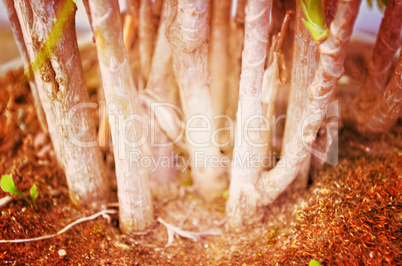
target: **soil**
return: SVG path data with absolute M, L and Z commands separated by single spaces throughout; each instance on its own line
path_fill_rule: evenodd
M 339 139 L 339 163 L 335 166 L 326 165 L 312 174 L 309 187 L 299 193 L 288 193 L 278 199 L 276 203 L 268 208 L 266 217 L 261 223 L 241 234 L 229 234 L 225 227 L 224 200 L 209 205 L 198 197 L 189 186 L 183 185 L 179 198 L 166 203 L 155 200 L 155 218 L 160 217 L 166 222 L 187 231 L 205 233 L 197 235 L 196 241 L 176 235 L 173 242 L 168 246 L 168 234 L 165 226 L 157 221 L 145 234 L 133 235 L 124 235 L 119 232 L 117 215 L 112 215 L 109 220 L 102 217 L 76 225 L 65 233 L 47 240 L 15 244 L 0 244 L 0 264 L 9 265 L 67 265 L 71 264 L 86 265 L 135 265 L 140 264 L 163 265 L 292 265 L 307 265 L 312 258 L 325 265 L 402 264 L 402 123 L 400 120 L 387 134 L 363 138 L 348 128 L 341 129 Z M 26 194 L 34 183 L 38 187 L 39 195 L 36 211 L 18 196 L 9 203 L 1 207 L 0 228 L 0 239 L 21 239 L 53 234 L 68 224 L 82 217 L 92 215 L 94 211 L 75 209 L 69 202 L 67 184 L 63 173 L 58 167 L 50 140 L 41 130 L 37 120 L 27 82 L 21 69 L 9 73 L 0 79 L 0 174 L 11 174 L 18 189 Z M 350 61 L 345 69 L 353 80 L 358 80 L 361 74 Z M 344 98 L 349 98 L 353 91 L 339 95 Z M 92 89 L 92 100 L 96 102 L 96 95 Z M 0 191 L 0 199 L 8 195 Z M 111 164 L 109 171 L 114 172 Z

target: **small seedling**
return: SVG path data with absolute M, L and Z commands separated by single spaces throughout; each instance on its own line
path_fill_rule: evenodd
M 36 199 L 39 195 L 38 191 L 37 190 L 35 183 L 31 188 L 30 191 L 30 193 L 32 201 L 33 207 L 36 208 Z
M 23 198 L 32 208 L 36 208 L 36 199 L 39 195 L 37 190 L 36 185 L 33 185 L 30 190 L 30 194 L 31 196 L 32 202 L 22 193 L 16 188 L 13 179 L 10 175 L 3 175 L 0 182 L 1 189 L 5 192 L 12 194 L 17 195 Z
M 309 266 L 322 266 L 322 264 L 316 260 L 312 259 L 311 261 L 310 259 Z

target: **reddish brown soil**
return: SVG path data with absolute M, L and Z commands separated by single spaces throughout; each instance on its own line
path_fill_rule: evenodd
M 82 265 L 131 265 L 140 264 L 163 265 L 245 265 L 306 264 L 313 258 L 327 265 L 392 264 L 402 264 L 402 122 L 398 123 L 389 134 L 365 139 L 346 129 L 341 131 L 339 164 L 334 167 L 328 166 L 316 174 L 310 187 L 303 193 L 281 198 L 276 205 L 267 209 L 267 218 L 260 224 L 240 235 L 230 235 L 224 228 L 224 203 L 207 204 L 194 195 L 189 187 L 183 187 L 180 199 L 166 203 L 155 202 L 156 216 L 185 230 L 196 232 L 212 231 L 221 235 L 202 238 L 197 242 L 177 236 L 169 247 L 165 247 L 167 240 L 166 228 L 158 222 L 144 235 L 123 235 L 119 233 L 117 216 L 113 216 L 110 224 L 103 218 L 79 224 L 66 233 L 48 240 L 16 244 L 0 244 L 0 264 L 57 265 L 77 264 Z M 27 192 L 32 184 L 36 184 L 39 192 L 38 209 L 34 210 L 18 197 L 1 208 L 0 225 L 0 239 L 14 239 L 29 238 L 54 233 L 78 218 L 91 215 L 93 211 L 79 211 L 70 206 L 64 174 L 59 170 L 48 138 L 40 139 L 42 135 L 35 113 L 27 84 L 21 70 L 10 73 L 0 81 L 0 174 L 12 174 L 19 191 Z M 59 250 L 65 250 L 66 256 L 59 256 Z M 0 198 L 7 195 L 1 191 Z

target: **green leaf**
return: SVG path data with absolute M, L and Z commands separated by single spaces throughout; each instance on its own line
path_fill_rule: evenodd
M 303 19 L 303 22 L 312 35 L 313 39 L 318 43 L 325 41 L 329 35 L 329 31 L 326 24 L 326 19 L 323 7 L 322 6 L 321 0 L 299 0 L 300 6 L 302 11 L 306 18 L 306 20 Z
M 39 195 L 38 191 L 37 190 L 35 183 L 31 188 L 30 190 L 31 200 L 32 198 L 33 207 L 36 208 L 36 199 Z
M 323 266 L 320 264 L 321 263 L 313 259 L 311 261 L 310 259 L 309 266 Z
M 3 175 L 0 182 L 1 189 L 5 192 L 20 196 L 32 207 L 33 206 L 30 200 L 18 190 L 15 186 L 15 184 L 12 177 L 8 175 Z
M 329 29 L 327 28 L 324 29 L 320 27 L 317 27 L 317 25 L 309 22 L 304 19 L 302 19 L 302 20 L 304 24 L 311 34 L 313 38 L 316 42 L 320 42 L 324 40 L 328 37 L 329 33 Z
M 0 182 L 1 182 L 1 189 L 5 192 L 7 192 L 15 195 L 19 195 L 19 197 L 22 193 L 15 187 L 15 184 L 12 177 L 9 175 L 3 175 Z
M 326 19 L 324 10 L 322 6 L 322 2 L 321 1 L 313 0 L 306 0 L 306 5 L 310 20 L 316 24 L 322 27 L 326 27 Z

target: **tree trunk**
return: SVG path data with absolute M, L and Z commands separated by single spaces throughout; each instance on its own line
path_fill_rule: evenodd
M 23 36 L 20 24 L 18 18 L 17 14 L 14 7 L 14 0 L 3 0 L 4 5 L 6 9 L 8 15 L 11 28 L 18 48 L 19 52 L 24 64 L 25 70 L 28 74 L 28 80 L 31 92 L 34 100 L 34 104 L 37 116 L 42 129 L 46 133 L 48 133 L 47 123 L 44 111 L 41 103 L 36 84 L 34 78 L 34 74 L 32 71 L 30 64 L 28 53 L 25 45 Z
M 264 73 L 262 85 L 262 113 L 269 123 L 269 130 L 266 135 L 266 140 L 268 144 L 266 155 L 271 155 L 270 152 L 274 151 L 272 143 L 273 144 L 274 131 L 275 123 L 275 115 L 276 111 L 275 109 L 279 91 L 287 81 L 288 75 L 285 62 L 285 57 L 282 48 L 287 36 L 287 33 L 292 12 L 288 11 L 285 16 L 279 33 L 273 36 L 272 43 L 269 53 L 267 68 Z
M 367 110 L 359 115 L 353 123 L 360 133 L 383 133 L 388 131 L 396 122 L 402 113 L 402 52 L 392 77 L 384 92 L 376 100 L 371 109 Z
M 211 143 L 213 140 L 214 122 L 212 118 L 212 106 L 209 86 L 208 63 L 208 2 L 207 0 L 173 0 L 169 2 L 169 16 L 166 28 L 166 36 L 172 48 L 173 54 L 175 76 L 178 83 L 182 105 L 186 119 L 192 119 L 191 123 L 187 120 L 186 137 L 190 152 L 192 177 L 196 188 L 201 195 L 206 199 L 211 200 L 222 195 L 222 193 L 227 184 L 224 168 L 220 167 L 215 167 L 207 161 L 210 158 L 220 158 L 220 153 L 219 148 Z
M 153 0 L 153 14 L 158 17 L 160 17 L 161 16 L 163 7 L 167 1 L 161 0 Z
M 165 29 L 168 10 L 167 0 L 163 5 L 162 15 L 157 36 L 157 40 L 152 62 L 151 70 L 146 89 L 141 96 L 143 112 L 147 117 L 150 122 L 152 116 L 156 121 L 153 128 L 151 124 L 151 133 L 153 137 L 149 138 L 150 153 L 156 161 L 167 158 L 172 159 L 172 155 L 175 153 L 173 143 L 166 146 L 162 145 L 170 143 L 175 139 L 170 139 L 164 130 L 173 126 L 180 126 L 180 123 L 171 123 L 172 119 L 179 121 L 171 108 L 165 106 L 166 103 L 175 105 L 177 96 L 177 86 L 175 83 L 172 65 L 172 55 L 170 47 L 165 35 Z M 176 196 L 178 193 L 177 170 L 171 160 L 168 168 L 162 165 L 152 166 L 149 172 L 152 192 L 155 197 L 165 200 Z M 160 119 L 153 111 L 157 112 L 163 108 L 164 115 L 172 117 L 169 119 Z M 178 128 L 174 131 L 179 132 L 181 128 Z M 152 104 L 159 107 L 153 108 Z
M 400 36 L 402 28 L 402 0 L 388 0 L 385 12 L 381 24 L 374 49 L 372 58 L 368 66 L 368 72 L 358 93 L 356 97 L 350 105 L 351 115 L 352 119 L 359 119 L 358 116 L 362 115 L 364 116 L 366 111 L 370 111 L 376 102 L 376 99 L 382 94 L 389 76 L 392 62 L 396 52 L 401 45 L 400 40 Z
M 238 231 L 251 222 L 254 222 L 260 215 L 259 209 L 273 202 L 286 188 L 295 178 L 311 149 L 310 148 L 316 137 L 317 132 L 325 115 L 326 106 L 331 99 L 337 82 L 343 73 L 343 66 L 345 55 L 345 48 L 349 40 L 352 33 L 355 20 L 359 10 L 360 0 L 348 1 L 344 0 L 340 0 L 335 18 L 331 25 L 329 38 L 320 45 L 320 61 L 313 82 L 308 89 L 309 95 L 304 105 L 301 118 L 295 133 L 292 137 L 292 141 L 286 146 L 284 155 L 272 170 L 259 172 L 255 169 L 253 174 L 260 174 L 259 178 L 252 176 L 246 179 L 246 174 L 243 180 L 236 180 L 232 178 L 230 196 L 227 205 L 227 213 L 229 220 L 229 226 Z M 256 58 L 253 62 L 260 62 Z M 238 184 L 243 181 L 240 186 Z
M 246 0 L 237 0 L 237 9 L 235 17 L 230 19 L 230 30 L 229 55 L 230 53 L 229 61 L 231 67 L 228 69 L 229 73 L 228 90 L 227 101 L 228 105 L 225 111 L 231 118 L 231 119 L 235 120 L 235 116 L 237 111 L 238 98 L 239 94 L 239 88 L 241 69 L 241 62 L 244 39 L 244 28 L 245 12 Z
M 18 0 L 15 5 L 22 29 L 28 53 L 33 66 L 33 71 L 38 72 L 41 76 L 35 75 L 39 93 L 43 104 L 45 104 L 45 109 L 50 132 L 54 146 L 65 172 L 69 189 L 70 198 L 76 206 L 93 206 L 108 200 L 109 183 L 105 175 L 104 163 L 98 146 L 96 142 L 95 126 L 88 108 L 88 97 L 76 37 L 74 20 L 76 8 L 72 1 L 63 2 L 38 0 L 34 1 Z M 53 113 L 48 111 L 46 105 L 47 101 L 51 103 Z M 55 133 L 53 129 L 53 119 L 55 123 Z
M 230 29 L 229 25 L 230 19 L 230 0 L 221 0 L 219 1 L 213 1 L 212 14 L 211 44 L 209 54 L 209 70 L 211 77 L 211 82 L 210 86 L 213 110 L 215 115 L 225 115 L 227 103 L 227 94 L 229 93 L 227 85 L 228 67 L 228 55 L 229 37 Z M 221 134 L 228 131 L 221 131 L 219 135 L 217 136 L 219 144 L 227 143 L 228 134 Z M 216 124 L 217 130 L 225 125 L 225 119 L 216 119 Z
M 119 204 L 119 224 L 122 232 L 141 231 L 148 227 L 153 222 L 153 211 L 147 170 L 140 164 L 142 152 L 138 144 L 139 138 L 138 128 L 132 120 L 136 119 L 136 105 L 138 101 L 137 93 L 129 67 L 127 53 L 124 47 L 118 2 L 114 0 L 90 0 L 89 3 L 97 49 L 99 61 L 109 114 L 109 122 L 113 139 Z
M 127 7 L 127 12 L 124 21 L 123 33 L 123 37 L 126 49 L 128 52 L 131 49 L 136 36 L 138 30 L 139 12 L 139 1 L 141 0 L 128 0 L 126 1 Z
M 242 68 L 239 92 L 239 105 L 237 115 L 236 135 L 232 163 L 230 190 L 230 195 L 227 205 L 227 215 L 232 226 L 246 211 L 253 214 L 246 217 L 255 218 L 258 198 L 254 185 L 262 169 L 260 165 L 252 165 L 251 161 L 262 157 L 266 149 L 266 140 L 261 130 L 261 123 L 258 119 L 262 114 L 262 82 L 266 57 L 266 50 L 268 39 L 269 19 L 271 14 L 272 0 L 261 1 L 259 0 L 248 0 L 246 8 L 245 35 L 242 62 Z M 254 130 L 247 130 L 250 128 Z M 245 163 L 242 164 L 243 159 Z
M 152 56 L 154 48 L 155 36 L 156 34 L 153 19 L 153 5 L 152 0 L 140 0 L 139 19 L 139 41 L 140 63 L 141 79 L 140 83 L 142 87 L 140 90 L 144 89 L 146 85 L 150 72 L 151 68 Z
M 158 31 L 154 54 L 153 55 L 151 69 L 147 85 L 145 90 L 152 90 L 152 92 L 156 94 L 164 101 L 171 103 L 175 103 L 178 96 L 177 85 L 175 81 L 174 75 L 172 67 L 172 52 L 165 34 L 166 26 L 166 22 L 168 14 L 168 7 L 167 0 L 163 7 L 162 14 Z
M 291 142 L 293 135 L 296 131 L 298 125 L 298 121 L 300 121 L 304 104 L 308 98 L 308 88 L 312 82 L 317 68 L 319 58 L 319 54 L 317 50 L 317 46 L 310 33 L 304 25 L 302 21 L 303 17 L 303 13 L 300 6 L 300 2 L 296 1 L 296 13 L 294 34 L 293 57 L 291 84 L 285 123 L 284 135 L 282 141 L 282 148 L 281 155 L 285 153 L 284 148 Z M 298 174 L 295 186 L 298 187 L 306 187 L 308 182 L 309 169 L 310 169 L 311 154 L 308 154 Z

